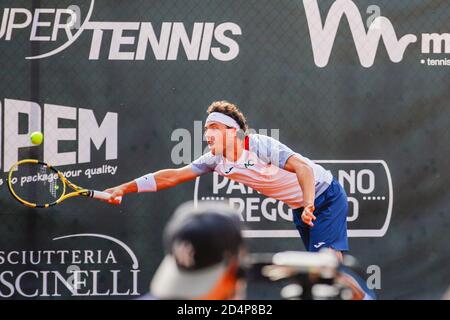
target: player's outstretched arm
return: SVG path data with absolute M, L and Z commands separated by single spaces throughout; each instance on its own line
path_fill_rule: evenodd
M 186 166 L 181 168 L 175 169 L 166 169 L 155 172 L 154 175 L 157 187 L 157 190 L 161 190 L 173 187 L 179 184 L 195 179 L 198 175 L 193 171 L 191 165 Z
M 189 165 L 184 167 L 176 169 L 164 169 L 120 185 L 118 186 L 107 189 L 104 191 L 111 194 L 112 199 L 119 196 L 123 196 L 128 193 L 145 192 L 153 192 L 173 187 L 181 183 L 195 179 L 199 175 L 193 171 L 191 166 Z

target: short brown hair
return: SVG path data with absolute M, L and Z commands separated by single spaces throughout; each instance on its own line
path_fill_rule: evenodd
M 224 101 L 216 101 L 214 102 L 208 107 L 207 112 L 209 114 L 213 112 L 218 112 L 226 115 L 229 116 L 235 120 L 243 131 L 247 131 L 248 128 L 246 119 L 242 112 L 240 110 L 237 105 L 231 103 L 223 100 Z

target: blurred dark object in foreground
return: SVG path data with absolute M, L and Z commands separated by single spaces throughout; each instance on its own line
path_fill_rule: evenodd
M 254 282 L 287 283 L 282 289 L 280 293 L 282 299 L 293 300 L 371 300 L 376 299 L 374 292 L 368 287 L 364 279 L 364 273 L 357 261 L 353 256 L 345 255 L 342 263 L 333 252 L 329 250 L 325 250 L 317 253 L 290 251 L 275 253 L 262 253 L 249 255 L 244 262 L 242 267 L 246 274 L 247 281 L 250 283 Z

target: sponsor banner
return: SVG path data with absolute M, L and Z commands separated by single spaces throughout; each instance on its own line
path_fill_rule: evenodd
M 19 247 L 6 251 L 0 250 L 0 298 L 44 298 L 67 297 L 114 297 L 139 296 L 138 285 L 140 268 L 138 259 L 132 249 L 125 243 L 118 239 L 107 235 L 91 233 L 84 234 L 72 234 L 54 237 L 38 249 L 28 250 Z

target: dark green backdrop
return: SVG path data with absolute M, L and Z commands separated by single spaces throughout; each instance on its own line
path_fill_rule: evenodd
M 13 31 L 11 40 L 0 39 L 0 100 L 4 120 L 8 99 L 31 101 L 40 105 L 53 104 L 93 110 L 99 123 L 108 111 L 118 114 L 118 155 L 116 160 L 105 160 L 105 144 L 98 150 L 91 144 L 92 157 L 89 163 L 60 166 L 62 170 L 96 167 L 105 164 L 118 166 L 117 174 L 74 179 L 77 183 L 102 189 L 161 168 L 180 166 L 172 162 L 171 151 L 178 142 L 170 138 L 175 129 L 185 128 L 194 136 L 194 121 L 203 121 L 206 107 L 214 100 L 225 99 L 238 104 L 247 116 L 251 128 L 278 129 L 280 141 L 313 160 L 383 160 L 388 166 L 393 188 L 390 195 L 386 170 L 379 164 L 322 164 L 333 172 L 370 169 L 375 173 L 376 192 L 366 196 L 385 196 L 387 200 L 368 204 L 361 193 L 352 195 L 359 200 L 360 219 L 349 223 L 349 229 L 382 228 L 388 209 L 388 201 L 392 202 L 390 225 L 383 237 L 363 236 L 350 238 L 351 252 L 364 266 L 377 265 L 381 271 L 381 289 L 375 290 L 381 298 L 440 298 L 450 284 L 449 215 L 449 150 L 450 82 L 448 66 L 433 67 L 420 63 L 421 58 L 446 58 L 445 54 L 421 54 L 421 33 L 450 32 L 450 6 L 447 1 L 354 1 L 364 22 L 371 15 L 366 12 L 368 5 L 379 5 L 382 14 L 392 22 L 398 37 L 408 34 L 418 35 L 418 41 L 407 48 L 401 62 L 395 63 L 391 61 L 381 40 L 373 67 L 365 68 L 360 64 L 347 20 L 342 18 L 328 65 L 322 68 L 315 66 L 304 5 L 300 0 L 270 1 L 116 1 L 96 0 L 90 21 L 129 22 L 151 22 L 158 36 L 163 22 L 182 22 L 190 37 L 194 22 L 233 23 L 240 27 L 241 34 L 224 33 L 239 45 L 239 54 L 232 61 L 221 61 L 210 55 L 206 61 L 189 61 L 181 45 L 176 61 L 156 60 L 149 45 L 145 60 L 108 60 L 108 52 L 111 42 L 111 31 L 104 31 L 99 60 L 89 60 L 93 30 L 85 30 L 73 44 L 59 54 L 44 59 L 26 60 L 27 56 L 48 52 L 66 41 L 61 31 L 56 42 L 30 41 L 31 26 Z M 82 269 L 101 269 L 104 288 L 111 288 L 110 269 L 120 269 L 125 274 L 131 267 L 130 259 L 115 244 L 98 238 L 51 241 L 55 237 L 72 234 L 92 233 L 108 235 L 121 240 L 131 248 L 139 260 L 138 293 L 145 293 L 152 275 L 163 256 L 161 239 L 163 227 L 178 204 L 193 199 L 195 182 L 190 182 L 173 189 L 153 194 L 130 195 L 119 208 L 83 199 L 72 199 L 55 208 L 47 210 L 28 209 L 13 201 L 3 183 L 0 190 L 0 252 L 56 249 L 116 250 L 117 264 L 81 265 Z M 252 252 L 304 249 L 299 238 L 250 238 L 249 243 Z M 64 275 L 67 267 L 59 262 L 55 264 L 24 265 L 0 264 L 0 272 L 11 271 L 3 277 L 12 283 L 23 270 L 59 270 Z M 84 20 L 90 1 L 35 1 L 35 8 L 65 8 L 77 4 Z M 289 222 L 264 220 L 259 223 L 249 223 L 251 229 L 294 230 Z M 279 298 L 278 289 L 250 285 L 249 295 L 253 298 Z M 21 281 L 24 291 L 42 290 L 42 283 L 29 274 Z M 19 158 L 44 156 L 42 146 L 20 149 Z M 1 8 L 25 8 L 32 11 L 30 1 L 3 1 Z M 77 142 L 59 142 L 60 152 L 77 151 Z M 211 176 L 200 179 L 200 192 L 211 193 Z M 335 1 L 318 1 L 323 20 Z M 8 133 L 2 119 L 2 172 Z M 78 120 L 62 120 L 59 127 L 79 128 Z M 130 287 L 130 277 L 124 277 L 120 285 L 123 290 Z M 136 51 L 135 45 L 123 45 L 122 51 Z M 124 35 L 138 37 L 139 31 L 127 30 Z M 220 47 L 225 53 L 228 49 L 213 39 L 212 45 Z M 0 292 L 9 293 L 10 289 L 0 282 Z M 70 297 L 70 292 L 61 288 L 61 297 Z M 233 192 L 232 196 L 246 199 L 247 195 Z M 24 298 L 16 291 L 10 298 Z M 55 15 L 48 14 L 46 20 L 51 21 Z

